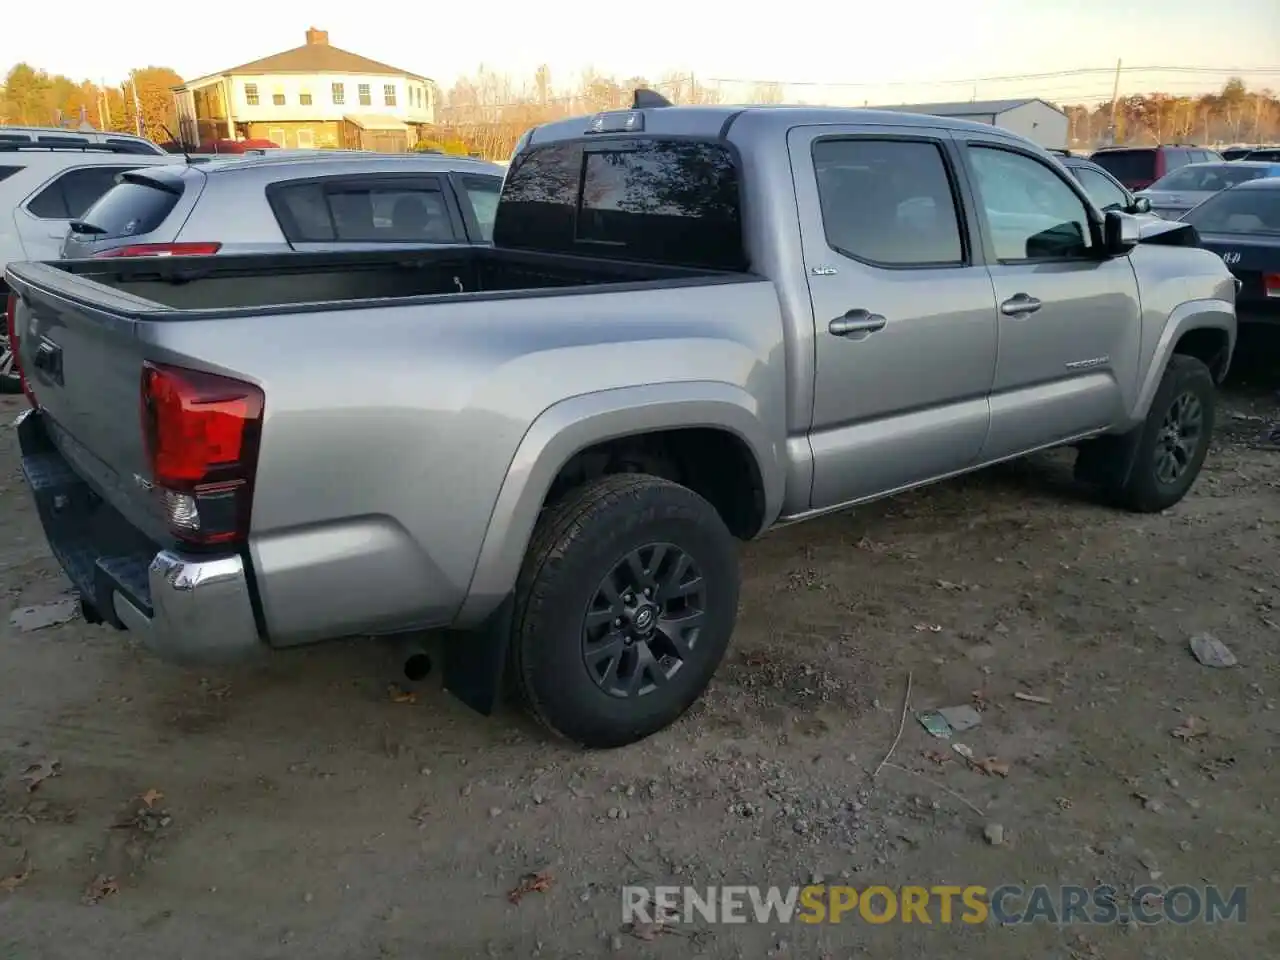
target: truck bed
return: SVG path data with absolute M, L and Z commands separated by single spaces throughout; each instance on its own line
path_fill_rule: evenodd
M 632 285 L 703 283 L 719 278 L 732 281 L 744 275 L 660 265 L 482 247 L 462 247 L 421 250 L 230 256 L 72 260 L 49 264 L 72 279 L 88 280 L 170 310 L 211 314 L 293 306 L 305 310 L 338 309 L 371 300 L 427 300 L 459 297 L 525 297 L 563 292 L 565 288 L 604 287 L 614 291 Z M 75 286 L 57 283 L 61 292 L 75 298 Z M 147 319 L 164 319 L 152 309 Z

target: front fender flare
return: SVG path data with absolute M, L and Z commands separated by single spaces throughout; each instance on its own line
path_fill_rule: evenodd
M 1145 420 L 1177 343 L 1186 332 L 1198 329 L 1219 330 L 1227 335 L 1228 345 L 1223 370 L 1214 373 L 1221 375 L 1229 364 L 1236 338 L 1236 319 L 1234 306 L 1225 300 L 1205 299 L 1184 302 L 1174 309 L 1165 325 L 1159 338 L 1138 392 L 1131 419 L 1136 423 Z
M 533 421 L 514 454 L 490 518 L 466 598 L 454 622 L 463 629 L 480 624 L 512 591 L 543 502 L 559 470 L 579 451 L 607 440 L 659 430 L 702 427 L 724 429 L 740 438 L 756 458 L 764 488 L 765 527 L 781 512 L 784 484 L 782 431 L 772 437 L 761 417 L 756 399 L 739 387 L 716 381 L 684 381 L 622 388 L 575 396 L 550 406 Z

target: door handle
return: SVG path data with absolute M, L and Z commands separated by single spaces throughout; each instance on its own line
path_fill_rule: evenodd
M 1042 305 L 1041 301 L 1024 293 L 1019 293 L 1000 304 L 1000 310 L 1002 314 L 1013 317 L 1031 314 L 1039 310 Z
M 884 316 L 870 312 L 864 309 L 852 309 L 842 316 L 831 320 L 828 326 L 829 333 L 838 336 L 846 336 L 858 333 L 872 333 L 883 329 L 888 322 Z

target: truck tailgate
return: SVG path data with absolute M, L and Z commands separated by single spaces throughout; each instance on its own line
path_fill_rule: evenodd
M 81 300 L 57 288 L 71 280 L 65 273 L 40 264 L 23 264 L 20 277 L 10 271 L 9 282 L 18 299 L 15 317 L 21 367 L 42 414 L 49 437 L 70 466 L 141 532 L 157 540 L 165 539 L 166 527 L 159 507 L 145 479 L 149 476 L 141 419 L 142 344 L 136 336 L 137 321 Z M 117 298 L 115 292 L 95 284 L 95 300 Z

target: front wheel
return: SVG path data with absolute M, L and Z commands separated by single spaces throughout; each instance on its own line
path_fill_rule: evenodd
M 533 714 L 555 733 L 590 748 L 616 747 L 638 741 L 670 725 L 701 696 L 723 656 L 735 624 L 739 585 L 735 541 L 713 506 L 685 487 L 649 475 L 619 474 L 600 478 L 577 488 L 544 514 L 536 529 L 517 583 L 511 666 L 514 679 Z
M 1111 491 L 1121 505 L 1136 512 L 1158 512 L 1178 503 L 1191 488 L 1207 456 L 1215 419 L 1215 389 L 1212 376 L 1206 365 L 1195 357 L 1178 354 L 1172 357 L 1158 388 L 1145 422 L 1135 433 L 1134 457 L 1128 476 Z

